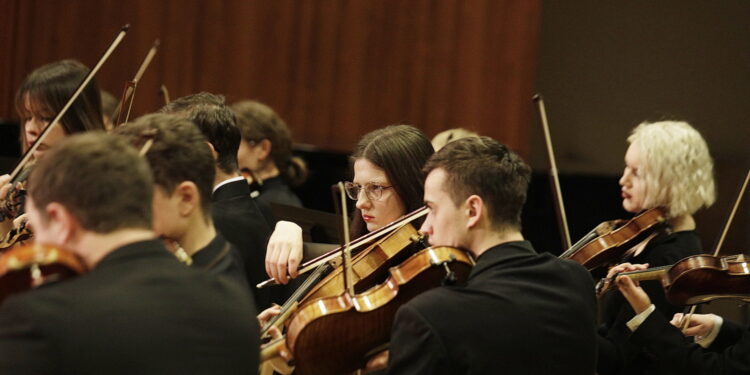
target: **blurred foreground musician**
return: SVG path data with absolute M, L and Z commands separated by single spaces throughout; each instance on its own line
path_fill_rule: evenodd
M 156 240 L 151 228 L 151 205 L 153 182 L 147 162 L 126 141 L 112 135 L 90 133 L 68 138 L 49 150 L 45 158 L 39 161 L 31 175 L 27 211 L 39 242 L 66 248 L 81 257 L 91 271 L 87 274 L 9 297 L 0 308 L 0 374 L 235 374 L 257 368 L 258 326 L 251 317 L 254 309 L 240 286 L 204 271 L 183 265 Z
M 594 374 L 596 358 L 596 305 L 592 281 L 586 270 L 578 264 L 546 254 L 538 254 L 521 235 L 520 214 L 525 201 L 531 170 L 515 153 L 488 137 L 472 137 L 451 142 L 430 158 L 426 165 L 425 200 L 430 212 L 422 227 L 432 244 L 468 249 L 476 256 L 476 263 L 465 286 L 440 287 L 419 295 L 398 310 L 392 331 L 388 374 L 486 374 L 490 373 L 557 374 Z

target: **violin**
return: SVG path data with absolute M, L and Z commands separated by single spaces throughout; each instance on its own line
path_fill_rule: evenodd
M 353 288 L 355 292 L 362 292 L 385 280 L 388 275 L 388 267 L 396 265 L 418 250 L 427 247 L 421 243 L 422 238 L 410 222 L 428 211 L 423 207 L 390 224 L 359 239 L 355 242 L 376 238 L 380 234 L 391 232 L 386 236 L 374 242 L 364 242 L 368 245 L 364 250 L 360 250 L 353 258 L 351 267 Z M 321 263 L 297 290 L 290 297 L 282 306 L 281 314 L 270 319 L 268 323 L 262 328 L 261 335 L 265 334 L 271 326 L 279 325 L 287 310 L 294 309 L 307 301 L 340 294 L 344 287 L 344 271 L 341 265 L 342 258 L 340 257 L 341 247 L 316 258 L 329 260 Z M 308 263 L 316 264 L 314 259 Z
M 7 297 L 13 294 L 40 287 L 40 286 L 70 278 L 84 273 L 88 270 L 82 259 L 73 253 L 57 247 L 38 244 L 32 244 L 11 249 L 0 255 L 0 303 Z
M 571 259 L 591 270 L 603 265 L 618 263 L 634 254 L 637 244 L 644 244 L 661 230 L 667 228 L 666 214 L 664 209 L 658 207 L 647 210 L 628 221 L 619 220 L 603 222 L 558 257 L 565 259 Z
M 34 153 L 49 135 L 75 101 L 91 81 L 102 66 L 122 41 L 130 27 L 129 24 L 122 27 L 115 39 L 99 60 L 79 84 L 77 88 L 64 105 L 55 115 L 45 127 L 31 146 L 27 149 L 19 162 L 9 176 L 14 188 L 9 192 L 13 195 L 5 198 L 5 206 L 0 212 L 0 221 L 10 217 L 16 218 L 23 207 L 25 192 L 25 187 L 17 188 L 19 182 L 25 182 L 32 169 L 33 157 Z M 4 247 L 14 246 L 15 242 L 2 243 Z M 23 236 L 6 236 L 6 239 L 20 238 Z
M 287 347 L 294 358 L 297 373 L 304 375 L 311 374 L 328 374 L 347 373 L 364 367 L 369 356 L 378 353 L 390 341 L 390 330 L 398 308 L 420 293 L 443 284 L 452 284 L 466 280 L 474 264 L 473 259 L 464 251 L 447 247 L 438 247 L 421 250 L 399 265 L 389 269 L 389 275 L 386 281 L 358 294 L 342 293 L 333 296 L 311 299 L 301 305 L 291 319 L 285 337 L 285 345 L 275 344 L 272 348 Z M 263 351 L 262 358 L 268 359 L 273 356 Z
M 645 270 L 626 272 L 621 273 L 611 278 L 602 279 L 597 285 L 597 294 L 601 295 L 614 287 L 614 280 L 617 276 L 626 275 L 635 281 L 652 280 L 659 280 L 664 288 L 665 294 L 669 302 L 675 305 L 693 305 L 723 298 L 732 298 L 750 301 L 750 262 L 746 261 L 743 255 L 722 257 L 703 254 L 688 257 L 681 260 L 672 265 L 650 268 Z

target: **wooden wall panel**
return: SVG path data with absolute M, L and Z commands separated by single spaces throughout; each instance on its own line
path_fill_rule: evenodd
M 90 66 L 96 61 L 124 23 L 133 25 L 123 44 L 100 73 L 100 85 L 119 97 L 124 81 L 131 78 L 154 39 L 161 38 L 161 50 L 139 85 L 134 105 L 135 113 L 147 113 L 161 106 L 156 91 L 163 82 L 174 97 L 201 91 L 224 93 L 230 101 L 253 97 L 275 107 L 291 126 L 297 141 L 326 148 L 348 150 L 364 132 L 393 123 L 411 123 L 423 129 L 429 136 L 448 128 L 461 126 L 474 129 L 507 143 L 527 154 L 527 127 L 530 119 L 540 13 L 539 0 L 399 0 L 365 1 L 337 0 L 213 1 L 179 0 L 150 1 L 78 0 L 1 0 L 3 14 L 0 37 L 4 53 L 0 58 L 0 117 L 15 117 L 12 98 L 23 77 L 37 66 L 64 58 L 75 57 Z

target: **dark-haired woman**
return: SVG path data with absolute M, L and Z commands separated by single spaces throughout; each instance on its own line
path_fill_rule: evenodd
M 263 182 L 258 199 L 268 203 L 277 203 L 299 207 L 303 207 L 299 197 L 292 191 L 290 187 L 301 185 L 306 179 L 308 174 L 305 162 L 301 158 L 292 156 L 292 141 L 290 132 L 286 124 L 276 112 L 268 106 L 256 101 L 247 100 L 235 103 L 231 106 L 236 115 L 237 123 L 242 135 L 242 139 L 238 153 L 239 168 L 244 171 L 250 171 L 253 176 Z
M 33 144 L 54 117 L 63 107 L 89 72 L 86 66 L 76 60 L 63 60 L 39 67 L 25 78 L 16 94 L 15 103 L 22 127 L 22 147 L 25 151 Z M 95 80 L 92 80 L 58 123 L 35 151 L 33 155 L 34 159 L 42 157 L 47 150 L 68 135 L 94 130 L 104 130 L 99 89 Z M 0 176 L 0 231 L 3 237 L 12 228 L 14 219 L 17 226 L 24 218 L 19 218 L 23 213 L 23 185 L 30 169 L 26 168 L 12 184 L 9 175 Z
M 376 230 L 423 205 L 423 195 L 424 175 L 421 168 L 434 151 L 429 139 L 417 128 L 407 125 L 394 125 L 373 131 L 365 135 L 358 144 L 351 158 L 354 174 L 353 181 L 346 184 L 347 195 L 356 202 L 356 211 L 353 216 L 351 229 L 352 239 L 359 237 L 370 231 Z M 302 232 L 300 227 L 290 222 L 280 221 L 270 238 L 266 256 L 266 269 L 268 274 L 282 284 L 288 283 L 288 274 L 293 278 L 297 276 L 297 268 L 302 258 Z

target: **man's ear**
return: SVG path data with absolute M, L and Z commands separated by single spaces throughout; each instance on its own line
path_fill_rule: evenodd
M 79 221 L 66 207 L 59 203 L 55 202 L 51 202 L 44 208 L 48 218 L 47 228 L 51 231 L 56 243 L 64 247 L 72 243 L 83 228 Z
M 482 198 L 477 195 L 470 195 L 465 201 L 465 212 L 467 219 L 466 225 L 467 229 L 475 228 L 479 222 L 484 214 L 483 212 L 485 208 Z
M 263 161 L 267 159 L 272 149 L 272 144 L 269 139 L 264 139 L 257 143 L 259 147 L 260 151 L 258 157 L 260 161 Z
M 211 142 L 206 141 L 206 143 L 208 146 L 211 152 L 213 159 L 216 160 L 218 159 L 218 154 L 215 149 Z
M 171 198 L 178 200 L 178 208 L 180 216 L 188 216 L 195 210 L 200 208 L 201 202 L 201 196 L 197 185 L 191 181 L 183 181 L 175 187 Z

